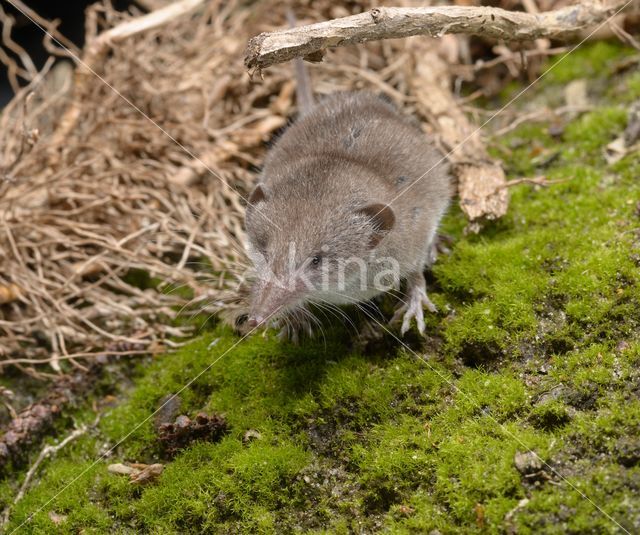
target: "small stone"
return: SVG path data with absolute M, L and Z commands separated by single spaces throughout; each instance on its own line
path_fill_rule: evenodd
M 176 428 L 181 429 L 188 428 L 191 424 L 191 420 L 188 416 L 184 415 L 181 415 L 176 418 L 174 426 L 175 425 Z
M 630 346 L 628 342 L 623 340 L 624 341 L 620 341 L 616 346 L 616 352 L 621 353 L 627 350 L 629 347 Z
M 244 434 L 242 438 L 242 441 L 244 445 L 246 445 L 256 440 L 260 440 L 262 438 L 261 433 L 254 429 L 248 429 Z
M 516 452 L 514 459 L 514 463 L 517 470 L 524 475 L 532 474 L 538 472 L 542 469 L 542 462 L 538 455 L 532 451 L 527 452 Z

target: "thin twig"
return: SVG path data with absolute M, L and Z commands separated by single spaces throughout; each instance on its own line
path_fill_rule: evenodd
M 587 112 L 592 110 L 594 106 L 586 105 L 577 106 L 573 105 L 568 105 L 553 109 L 546 108 L 534 111 L 521 115 L 514 120 L 510 121 L 508 125 L 498 130 L 491 135 L 495 138 L 499 138 L 516 129 L 521 125 L 528 122 L 549 120 L 551 118 L 566 114 L 578 114 Z
M 517 179 L 510 180 L 505 183 L 498 188 L 507 188 L 522 184 L 530 184 L 545 187 L 555 184 L 565 183 L 568 179 L 560 179 L 550 180 L 545 177 L 547 176 L 537 176 L 539 177 L 529 178 L 525 177 Z
M 5 366 L 20 364 L 41 365 L 46 364 L 50 364 L 54 359 L 51 357 L 46 359 L 24 358 L 0 360 L 0 369 Z M 55 358 L 60 361 L 81 358 L 89 359 L 94 358 L 103 358 L 105 355 L 105 351 L 98 351 L 94 352 L 80 352 L 69 354 L 57 355 Z M 107 356 L 127 356 L 148 355 L 150 351 L 146 350 L 116 351 L 109 351 Z M 148 343 L 148 341 L 141 340 L 140 343 Z
M 636 50 L 640 50 L 640 42 L 635 37 L 630 34 L 617 24 L 612 21 L 609 24 L 609 26 L 615 35 L 624 43 L 636 49 Z

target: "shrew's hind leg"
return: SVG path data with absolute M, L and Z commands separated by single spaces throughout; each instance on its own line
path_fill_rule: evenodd
M 426 282 L 422 271 L 416 271 L 407 277 L 407 300 L 400 305 L 396 310 L 390 323 L 394 324 L 402 318 L 401 334 L 404 335 L 410 328 L 411 320 L 415 318 L 419 333 L 423 336 L 425 331 L 424 314 L 424 308 L 433 313 L 437 312 L 437 309 L 428 296 L 426 290 Z

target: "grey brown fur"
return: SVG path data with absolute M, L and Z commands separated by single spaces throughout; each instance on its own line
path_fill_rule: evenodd
M 291 126 L 275 144 L 266 159 L 260 182 L 252 194 L 246 217 L 250 254 L 254 261 L 260 278 L 254 289 L 251 320 L 255 326 L 276 311 L 277 314 L 308 302 L 352 303 L 367 300 L 380 293 L 370 286 L 379 270 L 376 259 L 390 257 L 398 261 L 400 278 L 406 279 L 409 302 L 398 310 L 404 314 L 403 332 L 407 330 L 411 319 L 416 318 L 420 332 L 424 329 L 422 306 L 434 309 L 426 295 L 423 271 L 433 260 L 433 246 L 437 228 L 451 196 L 450 175 L 441 155 L 418 126 L 389 103 L 370 92 L 336 93 L 323 99 Z M 323 268 L 335 267 L 341 258 L 362 258 L 369 266 L 364 291 L 358 269 L 347 269 L 346 288 L 338 290 L 334 269 L 329 269 L 329 284 L 320 290 L 302 289 L 293 279 L 303 275 L 315 282 L 320 282 L 320 269 L 310 261 L 318 255 Z M 272 273 L 281 281 L 295 282 L 287 289 L 274 287 L 266 273 Z M 295 262 L 289 262 L 290 246 L 295 243 Z

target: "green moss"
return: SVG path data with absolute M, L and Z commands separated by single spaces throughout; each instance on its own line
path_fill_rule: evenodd
M 613 63 L 623 57 L 631 55 L 633 51 L 620 43 L 601 41 L 589 46 L 581 46 L 573 49 L 569 52 L 550 60 L 546 70 L 545 84 L 565 84 L 573 80 L 583 78 L 597 79 L 612 75 Z
M 640 98 L 640 72 L 635 72 L 629 76 L 625 89 L 620 96 L 627 103 L 632 102 Z
M 552 100 L 572 78 L 595 77 L 589 96 L 599 105 L 591 112 L 571 119 L 559 138 L 551 138 L 545 124 L 523 125 L 498 142 L 491 150 L 502 158 L 510 178 L 543 174 L 560 182 L 544 188 L 521 185 L 512 189 L 509 213 L 477 235 L 466 235 L 460 210 L 453 208 L 442 226 L 455 238 L 452 255 L 441 257 L 435 267 L 429 291 L 442 312 L 427 318 L 428 343 L 408 347 L 387 336 L 364 351 L 354 350 L 353 335 L 340 325 L 326 325 L 326 337 L 297 346 L 279 343 L 273 334 L 240 340 L 228 328 L 208 326 L 192 343 L 143 367 L 127 400 L 104 415 L 97 431 L 78 440 L 42 466 L 37 482 L 13 511 L 9 532 L 41 508 L 24 530 L 31 533 L 194 532 L 348 532 L 439 533 L 553 533 L 616 532 L 618 521 L 631 533 L 640 530 L 640 404 L 638 400 L 639 363 L 640 253 L 636 204 L 640 194 L 640 158 L 636 152 L 608 166 L 603 148 L 625 128 L 627 102 L 640 96 L 637 72 L 605 79 L 631 51 L 613 43 L 594 43 L 560 61 L 527 96 L 533 101 Z M 230 432 L 218 443 L 196 442 L 175 456 L 156 483 L 139 488 L 106 471 L 109 462 L 162 460 L 152 418 L 162 398 L 176 392 L 182 400 L 181 412 L 191 416 L 200 411 L 224 413 Z M 514 464 L 515 454 L 534 450 L 545 462 L 531 472 L 521 473 Z M 0 482 L 0 500 L 6 505 L 15 493 L 19 479 Z M 248 429 L 258 430 L 260 438 L 244 444 L 242 438 Z M 50 518 L 51 511 L 65 518 L 57 525 Z M 108 459 L 100 455 L 115 446 Z

